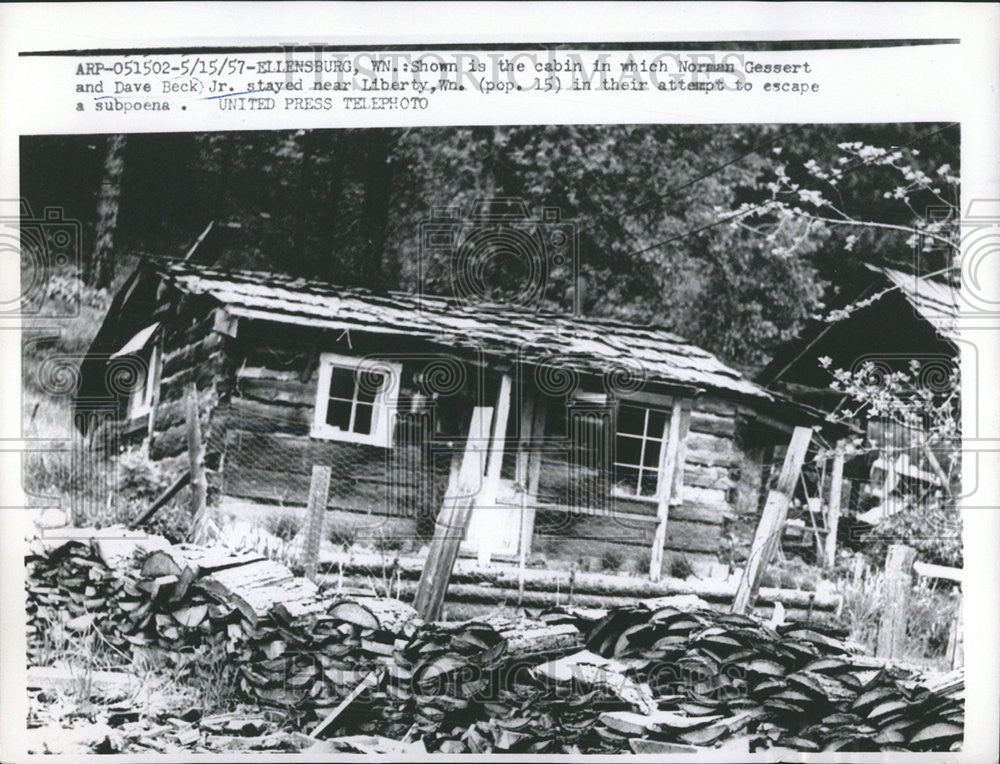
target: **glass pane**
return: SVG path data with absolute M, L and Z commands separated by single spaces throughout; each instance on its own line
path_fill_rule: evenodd
M 385 383 L 385 375 L 375 371 L 364 371 L 358 374 L 358 403 L 371 403 L 375 401 L 375 397 L 382 388 Z
M 638 465 L 640 460 L 641 440 L 637 438 L 619 436 L 616 439 L 616 446 L 615 461 L 627 464 Z
M 643 472 L 640 487 L 640 495 L 645 496 L 652 496 L 656 494 L 657 484 L 657 472 L 646 470 Z
M 354 371 L 341 367 L 332 367 L 331 370 L 329 397 L 350 401 L 354 397 L 355 386 Z
M 350 422 L 351 402 L 333 398 L 328 401 L 326 420 L 328 425 L 340 428 L 342 430 L 347 430 Z
M 649 467 L 656 468 L 659 464 L 661 441 L 657 440 L 646 440 L 645 451 L 643 461 L 644 466 Z
M 620 490 L 635 495 L 638 482 L 638 468 L 616 464 L 614 478 L 616 487 Z
M 374 407 L 370 404 L 361 403 L 359 402 L 356 409 L 354 427 L 354 432 L 361 434 L 370 434 L 372 430 L 373 415 Z
M 647 435 L 652 438 L 662 438 L 667 417 L 666 412 L 654 409 L 649 409 L 649 418 L 647 428 Z
M 642 435 L 644 431 L 645 409 L 626 405 L 619 406 L 617 417 L 617 428 L 619 433 L 625 433 L 638 435 Z

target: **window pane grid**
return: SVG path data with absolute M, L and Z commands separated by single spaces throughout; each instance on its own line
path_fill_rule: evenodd
M 615 483 L 631 495 L 640 496 L 656 495 L 659 481 L 659 458 L 662 445 L 662 433 L 656 433 L 657 426 L 665 428 L 666 414 L 656 409 L 633 407 L 622 407 L 625 409 L 622 424 L 629 429 L 617 431 L 619 458 L 614 463 L 618 477 Z M 632 446 L 626 450 L 631 452 L 629 458 L 636 461 L 622 461 L 623 452 L 630 442 L 638 446 L 637 458 Z

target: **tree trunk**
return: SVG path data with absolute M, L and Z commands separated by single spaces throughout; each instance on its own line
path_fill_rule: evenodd
M 97 211 L 97 222 L 95 232 L 95 244 L 88 275 L 88 282 L 98 288 L 106 288 L 110 286 L 114 273 L 115 256 L 114 249 L 114 241 L 117 225 L 126 143 L 125 135 L 115 134 L 108 137 L 103 173 Z
M 389 161 L 394 140 L 394 131 L 386 129 L 376 129 L 366 136 L 365 154 L 366 164 L 363 171 L 364 199 L 360 222 L 363 245 L 363 257 L 359 270 L 362 285 L 375 291 L 381 291 L 385 285 L 384 253 L 391 192 L 391 169 Z

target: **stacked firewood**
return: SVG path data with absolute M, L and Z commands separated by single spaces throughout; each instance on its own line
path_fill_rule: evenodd
M 218 649 L 212 659 L 221 660 L 238 675 L 236 681 L 246 700 L 283 711 L 304 722 L 327 713 L 373 669 L 392 655 L 398 641 L 412 635 L 418 623 L 414 609 L 402 602 L 372 598 L 345 599 L 321 594 L 311 581 L 294 577 L 284 566 L 256 555 L 239 555 L 193 546 L 164 547 L 149 553 L 137 546 L 134 556 L 114 559 L 114 568 L 103 558 L 98 543 L 72 540 L 58 546 L 32 550 L 27 577 L 29 632 L 38 637 L 52 620 L 92 628 L 103 642 L 126 657 L 151 649 L 181 665 L 205 658 L 206 646 Z M 31 638 L 36 664 L 41 658 L 43 639 Z
M 391 740 L 444 753 L 522 752 L 533 753 L 669 753 L 737 742 L 745 751 L 772 748 L 803 751 L 948 750 L 960 745 L 964 720 L 963 682 L 960 673 L 932 685 L 912 671 L 859 655 L 838 631 L 811 623 L 769 625 L 755 618 L 719 612 L 694 599 L 660 598 L 610 610 L 554 609 L 534 617 L 480 619 L 456 624 L 423 624 L 409 606 L 395 600 L 330 595 L 271 560 L 193 547 L 128 547 L 111 556 L 108 546 L 73 539 L 61 545 L 33 549 L 28 561 L 27 592 L 33 662 L 41 662 L 39 636 L 54 622 L 80 630 L 93 628 L 108 645 L 125 654 L 153 650 L 169 655 L 201 655 L 206 645 L 216 646 L 247 701 L 281 711 L 298 723 L 308 724 L 316 736 L 353 735 L 354 743 Z
M 962 679 L 934 686 L 921 683 L 913 672 L 858 655 L 836 630 L 794 623 L 773 628 L 754 618 L 652 603 L 608 612 L 555 610 L 505 633 L 487 623 L 424 626 L 389 665 L 384 698 L 376 697 L 381 715 L 346 730 L 423 743 L 427 750 L 450 753 L 525 752 L 607 753 L 611 752 L 674 753 L 739 739 L 744 751 L 775 747 L 806 751 L 947 750 L 960 742 L 963 726 Z M 549 641 L 549 650 L 524 651 L 524 632 L 529 628 L 539 634 L 561 628 L 579 635 L 561 643 Z

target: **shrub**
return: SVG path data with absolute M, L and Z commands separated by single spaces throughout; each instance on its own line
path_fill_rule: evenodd
M 600 562 L 602 570 L 616 571 L 621 567 L 623 560 L 622 554 L 613 548 L 609 548 L 603 551 Z
M 670 576 L 674 578 L 685 579 L 694 574 L 693 566 L 685 555 L 681 554 L 679 555 L 672 555 L 670 561 Z
M 287 512 L 273 513 L 268 515 L 265 520 L 265 529 L 270 533 L 285 542 L 291 541 L 299 532 L 303 524 L 301 517 L 294 513 L 285 511 Z

